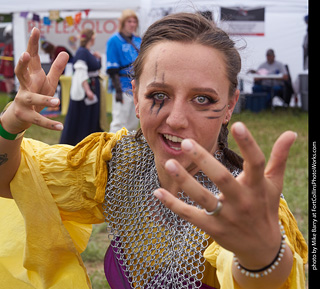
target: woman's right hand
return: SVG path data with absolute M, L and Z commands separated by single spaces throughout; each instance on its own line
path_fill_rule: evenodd
M 95 51 L 94 53 L 93 51 L 93 54 L 96 58 L 101 60 L 101 54 L 99 52 Z
M 15 73 L 19 81 L 20 85 L 18 92 L 13 102 L 8 108 L 1 118 L 2 125 L 9 133 L 18 133 L 28 128 L 33 124 L 50 129 L 57 130 L 63 130 L 63 125 L 59 122 L 51 120 L 41 115 L 40 112 L 44 107 L 54 107 L 59 105 L 59 99 L 51 97 L 54 95 L 60 76 L 66 65 L 69 57 L 67 53 L 61 52 L 53 63 L 47 76 L 41 66 L 40 58 L 38 53 L 40 32 L 37 28 L 33 28 L 28 43 L 27 50 L 21 56 L 15 69 Z

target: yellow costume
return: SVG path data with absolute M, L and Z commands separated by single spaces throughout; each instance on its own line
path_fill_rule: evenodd
M 91 233 L 91 224 L 103 222 L 105 218 L 102 207 L 108 175 L 106 162 L 112 158 L 111 150 L 119 139 L 128 132 L 124 129 L 115 134 L 99 133 L 92 134 L 77 146 L 58 145 L 52 146 L 30 139 L 24 138 L 21 149 L 22 156 L 20 166 L 16 175 L 11 183 L 11 190 L 14 200 L 0 199 L 0 289 L 17 289 L 46 288 L 63 289 L 70 288 L 85 289 L 92 288 L 80 255 L 85 248 Z M 307 260 L 307 247 L 293 217 L 284 200 L 281 200 L 279 211 L 280 218 L 286 230 L 287 240 L 294 255 L 294 263 L 291 274 L 283 288 L 304 288 L 304 272 L 303 265 Z M 213 267 L 207 268 L 204 277 L 205 283 L 214 287 L 228 289 L 237 288 L 233 281 L 231 267 L 233 254 L 213 242 L 206 250 L 204 256 Z M 218 279 L 211 273 L 215 271 Z

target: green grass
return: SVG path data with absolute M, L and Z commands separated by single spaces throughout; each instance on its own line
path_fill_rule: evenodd
M 238 120 L 244 122 L 249 129 L 264 153 L 267 160 L 270 153 L 273 144 L 280 134 L 286 130 L 292 130 L 298 133 L 298 137 L 291 149 L 287 165 L 285 176 L 283 193 L 287 202 L 297 221 L 298 225 L 306 240 L 308 239 L 308 113 L 290 109 L 276 109 L 275 113 L 268 110 L 258 113 L 253 113 L 248 111 L 244 111 L 239 114 L 234 114 L 232 118 L 231 124 Z M 82 255 L 94 288 L 95 289 L 109 288 L 105 279 L 103 271 L 103 258 L 106 250 L 109 244 L 107 240 L 106 228 L 103 223 L 102 225 L 94 225 L 94 230 L 87 248 Z M 59 142 L 60 132 L 52 131 L 33 126 L 27 130 L 25 136 L 40 140 L 50 144 L 54 144 Z M 0 94 L 0 112 L 9 98 L 5 95 Z M 234 141 L 230 135 L 229 140 L 229 147 L 239 152 Z M 64 117 L 60 116 L 57 119 L 63 123 Z
M 287 130 L 291 130 L 296 132 L 298 136 L 290 151 L 285 174 L 283 190 L 283 194 L 290 208 L 297 220 L 300 229 L 307 241 L 308 237 L 308 114 L 304 112 L 298 112 L 292 109 L 287 110 L 279 109 L 273 113 L 269 111 L 264 111 L 256 114 L 246 111 L 239 114 L 234 114 L 232 118 L 232 124 L 236 121 L 241 121 L 245 123 L 260 146 L 266 157 L 267 160 L 271 152 L 272 146 L 281 133 Z M 236 151 L 239 152 L 234 140 L 230 136 L 229 146 Z
M 94 289 L 106 289 L 110 288 L 107 281 L 104 273 L 104 269 L 103 262 L 105 253 L 110 243 L 107 237 L 106 230 L 106 224 L 93 225 L 93 231 L 90 240 L 86 249 L 81 255 L 84 262 L 86 266 L 90 279 Z
M 8 95 L 8 94 L 1 92 L 0 93 L 0 111 L 2 111 L 5 106 L 10 100 L 9 96 Z

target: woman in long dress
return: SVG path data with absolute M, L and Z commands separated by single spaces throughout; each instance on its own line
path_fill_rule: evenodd
M 91 52 L 90 49 L 95 43 L 95 34 L 93 30 L 89 29 L 85 29 L 81 32 L 80 41 L 80 46 L 76 53 L 73 60 L 74 66 L 74 72 L 70 94 L 70 101 L 68 111 L 64 125 L 64 129 L 61 136 L 60 143 L 74 145 L 93 132 L 99 132 L 103 131 L 100 126 L 100 92 L 99 71 L 101 67 L 101 55 L 97 52 Z

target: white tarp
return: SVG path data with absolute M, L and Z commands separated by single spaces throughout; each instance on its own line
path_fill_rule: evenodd
M 272 48 L 275 50 L 277 60 L 289 65 L 293 81 L 303 69 L 302 60 L 303 56 L 302 45 L 303 40 L 307 27 L 304 21 L 304 16 L 308 14 L 308 0 L 201 0 L 133 0 L 97 0 L 93 1 L 73 0 L 57 0 L 53 1 L 45 0 L 11 0 L 1 4 L 1 13 L 14 12 L 14 30 L 15 56 L 18 56 L 25 50 L 28 37 L 28 31 L 26 28 L 26 20 L 20 16 L 20 12 L 23 11 L 47 13 L 51 10 L 62 10 L 65 16 L 72 11 L 86 9 L 90 9 L 90 18 L 95 19 L 117 19 L 123 9 L 131 8 L 137 11 L 140 19 L 140 33 L 142 34 L 150 24 L 164 15 L 164 14 L 182 11 L 212 11 L 214 20 L 218 25 L 222 26 L 220 19 L 220 7 L 264 7 L 265 11 L 264 36 L 233 36 L 239 47 L 246 47 L 240 51 L 243 59 L 243 74 L 249 69 L 254 69 L 266 59 L 265 54 L 267 49 Z M 105 49 L 100 48 L 100 52 L 103 54 Z M 95 17 L 93 13 L 97 13 L 101 16 Z M 106 36 L 103 42 L 107 40 Z
M 46 12 L 50 10 L 60 10 L 64 11 L 73 10 L 80 10 L 89 9 L 99 11 L 120 11 L 129 8 L 136 10 L 140 7 L 140 0 L 84 0 L 86 1 L 80 0 L 27 0 L 12 0 L 8 1 L 2 0 L 0 2 L 1 9 L 1 13 L 5 13 L 22 12 L 26 11 L 31 12 Z
M 32 25 L 40 28 L 43 37 L 47 40 L 57 45 L 65 46 L 71 50 L 74 50 L 70 39 L 78 38 L 79 30 L 84 27 L 94 29 L 98 35 L 94 49 L 104 55 L 105 51 L 105 43 L 112 33 L 117 30 L 117 22 L 122 10 L 129 8 L 138 11 L 140 4 L 140 0 L 99 0 L 89 1 L 57 0 L 53 1 L 45 0 L 31 0 L 27 1 L 21 0 L 12 0 L 5 3 L 1 3 L 1 13 L 13 13 L 14 41 L 14 56 L 20 56 L 26 49 L 27 41 L 31 31 Z M 59 23 L 54 22 L 49 26 L 44 26 L 42 22 L 43 17 L 49 15 L 50 10 L 59 10 L 62 19 L 70 15 L 73 16 L 80 11 L 82 11 L 82 21 L 78 27 L 65 25 L 65 23 Z M 33 13 L 39 14 L 41 22 L 31 21 Z M 48 62 L 48 56 L 40 51 L 41 55 L 44 62 Z M 20 12 L 29 12 L 27 17 L 22 17 Z M 91 10 L 87 17 L 83 11 L 87 9 Z M 15 65 L 19 57 L 15 57 Z
M 220 19 L 220 7 L 246 7 L 250 8 L 257 7 L 265 7 L 264 36 L 232 36 L 237 43 L 237 47 L 243 47 L 240 51 L 242 58 L 242 74 L 247 81 L 245 84 L 245 90 L 250 92 L 252 83 L 246 75 L 246 72 L 250 69 L 256 69 L 262 62 L 266 61 L 266 51 L 270 48 L 274 49 L 276 56 L 276 60 L 280 61 L 289 66 L 290 73 L 293 81 L 297 78 L 298 74 L 303 71 L 303 54 L 302 43 L 307 30 L 307 27 L 304 21 L 304 16 L 308 14 L 308 0 L 210 0 L 198 0 L 188 1 L 166 0 L 159 1 L 155 0 L 150 0 L 151 2 L 147 19 L 145 22 L 145 28 L 155 20 L 167 13 L 172 13 L 182 11 L 211 11 L 214 20 L 218 26 L 225 28 L 224 23 Z

